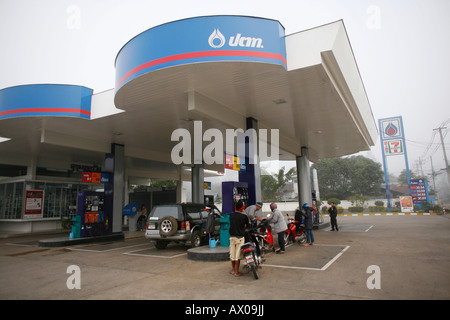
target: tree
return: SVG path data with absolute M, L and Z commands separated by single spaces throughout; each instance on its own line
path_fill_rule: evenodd
M 400 185 L 404 185 L 404 186 L 408 185 L 406 170 L 407 169 L 403 169 L 400 173 L 398 177 L 398 181 Z M 417 175 L 412 171 L 410 169 L 410 179 L 416 179 L 421 178 L 421 177 Z
M 265 202 L 269 202 L 276 201 L 275 196 L 276 198 L 277 183 L 276 179 L 271 175 L 262 175 L 261 178 L 261 188 L 262 198 Z
M 346 199 L 351 194 L 350 189 L 350 168 L 348 168 L 348 161 L 343 158 L 336 158 L 332 159 L 324 159 L 319 161 L 310 168 L 317 169 L 319 186 L 322 199 L 335 198 Z
M 381 164 L 377 163 L 370 159 L 362 156 L 350 157 L 350 159 L 353 163 L 352 178 L 352 188 L 353 194 L 357 194 L 369 196 L 371 195 L 374 196 L 380 194 L 380 185 L 384 182 L 383 176 L 383 172 L 381 168 Z
M 281 189 L 285 186 L 288 181 L 292 180 L 292 178 L 296 173 L 296 168 L 292 168 L 285 172 L 285 167 L 283 166 L 278 172 L 277 174 L 273 174 L 277 181 L 277 188 L 280 189 Z
M 279 201 L 281 198 L 282 190 L 288 181 L 292 180 L 292 178 L 296 173 L 296 168 L 292 168 L 285 172 L 285 166 L 279 169 L 278 173 L 273 174 L 269 175 L 261 175 L 261 187 L 262 197 L 264 201 Z
M 381 194 L 380 186 L 383 182 L 383 172 L 381 168 L 381 164 L 362 156 L 354 156 L 350 157 L 327 159 L 320 160 L 311 167 L 317 169 L 319 185 L 321 197 L 325 199 L 331 198 L 348 199 L 351 195 L 360 194 L 367 196 L 376 196 Z

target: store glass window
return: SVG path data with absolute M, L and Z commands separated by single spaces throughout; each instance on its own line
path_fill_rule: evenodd
M 14 183 L 0 184 L 0 219 L 17 219 L 21 218 L 22 211 L 23 189 L 24 182 L 16 182 Z
M 0 184 L 0 219 L 19 219 L 23 218 L 24 192 L 24 186 L 26 190 L 40 190 L 44 191 L 43 218 L 49 218 L 66 217 L 70 218 L 77 215 L 77 208 L 78 192 L 85 190 L 101 191 L 104 185 L 88 185 L 68 183 L 60 183 L 37 181 L 23 181 L 21 182 L 13 182 Z

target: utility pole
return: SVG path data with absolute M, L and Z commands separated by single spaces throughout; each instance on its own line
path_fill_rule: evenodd
M 438 198 L 438 196 L 435 182 L 435 178 L 436 174 L 434 170 L 433 161 L 431 155 L 430 157 L 431 166 L 432 172 L 432 176 L 433 188 L 435 195 L 436 203 L 439 203 Z
M 421 177 L 425 177 L 423 170 L 422 164 L 422 160 L 423 159 L 419 158 L 418 165 L 418 169 L 417 173 L 419 173 L 419 168 L 420 170 Z
M 436 129 L 432 129 L 435 131 L 435 130 L 439 130 L 439 131 L 441 142 L 442 147 L 444 155 L 445 163 L 445 168 L 447 175 L 449 185 L 450 187 L 450 169 L 448 163 L 446 152 L 445 148 L 444 141 L 442 133 L 442 129 L 446 129 L 446 127 L 440 127 Z

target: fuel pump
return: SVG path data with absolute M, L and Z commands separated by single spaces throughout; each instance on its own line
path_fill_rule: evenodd
M 235 211 L 235 203 L 240 200 L 244 203 L 244 207 L 247 207 L 249 205 L 248 182 L 238 182 L 230 181 L 228 182 L 222 182 L 222 212 L 228 214 Z
M 78 209 L 77 207 L 78 214 L 81 218 L 81 228 L 80 237 L 90 237 L 103 235 L 111 233 L 111 214 L 105 205 L 105 192 L 85 191 L 81 191 L 78 195 Z

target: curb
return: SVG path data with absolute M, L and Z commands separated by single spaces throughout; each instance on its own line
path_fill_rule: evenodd
M 59 238 L 54 238 L 39 240 L 37 245 L 40 247 L 59 247 L 75 245 L 81 244 L 92 243 L 112 241 L 120 240 L 124 240 L 124 233 L 116 233 L 114 234 L 99 236 L 79 238 L 71 238 L 67 237 Z
M 355 214 L 339 214 L 337 215 L 341 217 L 346 216 L 424 216 L 439 215 L 436 213 L 359 213 Z

